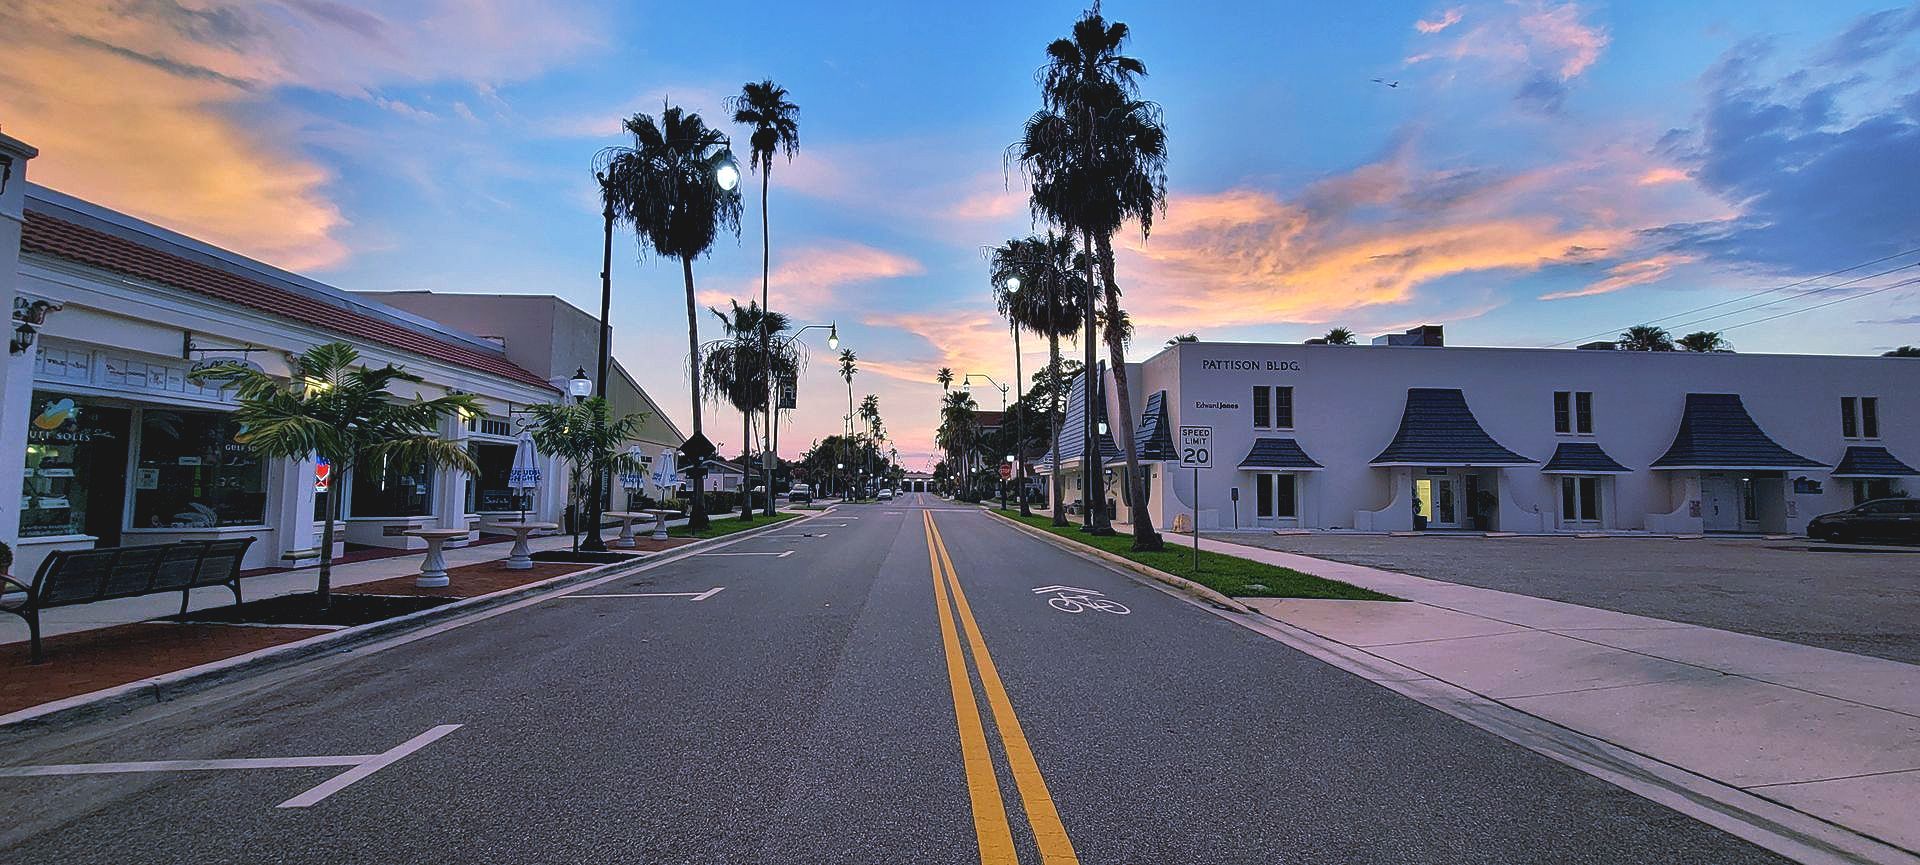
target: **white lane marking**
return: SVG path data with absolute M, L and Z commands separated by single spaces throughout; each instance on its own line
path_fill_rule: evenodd
M 437 726 L 318 785 L 280 804 L 278 808 L 303 808 L 319 803 L 332 795 L 419 750 L 463 726 L 458 724 Z
M 700 601 L 709 598 L 726 587 L 713 588 L 700 593 L 688 592 L 631 593 L 614 593 L 572 594 L 560 596 L 564 598 L 587 599 L 614 598 L 686 597 L 694 601 Z
M 787 550 L 782 552 L 735 552 L 701 553 L 696 555 L 703 556 L 723 557 L 736 556 L 768 556 L 782 558 L 792 555 L 795 551 L 791 550 Z
M 332 755 L 307 757 L 180 760 L 34 765 L 13 767 L 0 767 L 0 777 L 28 777 L 153 772 L 356 766 L 373 759 L 378 755 Z
M 1093 590 L 1089 590 L 1075 587 L 1058 585 L 1040 587 L 1032 590 L 1034 594 L 1039 594 L 1051 592 L 1069 592 L 1087 595 L 1102 595 L 1103 593 Z

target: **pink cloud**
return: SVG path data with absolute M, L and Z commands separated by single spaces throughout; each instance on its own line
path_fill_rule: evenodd
M 1555 300 L 1591 296 L 1610 293 L 1629 287 L 1655 282 L 1668 276 L 1675 268 L 1698 260 L 1697 256 L 1663 253 L 1640 259 L 1623 262 L 1609 268 L 1607 277 L 1577 289 L 1549 293 L 1538 296 L 1540 300 Z
M 1424 34 L 1438 34 L 1462 20 L 1463 10 L 1459 7 L 1452 7 L 1443 11 L 1438 18 L 1417 20 L 1414 26 L 1416 30 Z
M 919 275 L 925 272 L 924 266 L 913 258 L 856 243 L 836 242 L 830 244 L 802 247 L 790 252 L 778 252 L 769 278 L 773 308 L 791 315 L 812 316 L 833 304 L 847 287 L 880 280 Z M 747 282 L 726 282 L 700 292 L 700 302 L 712 305 L 724 304 L 729 297 L 743 301 L 759 298 L 760 281 L 755 278 Z
M 1408 56 L 1405 62 L 1409 65 L 1442 59 L 1457 61 L 1475 60 L 1491 64 L 1507 76 L 1525 78 L 1543 70 L 1563 82 L 1579 76 L 1597 61 L 1611 39 L 1603 28 L 1585 22 L 1582 8 L 1575 2 L 1555 3 L 1550 0 L 1516 0 L 1503 6 L 1491 7 L 1480 23 Z M 1452 8 L 1436 22 L 1418 22 L 1415 27 L 1424 35 L 1437 36 L 1462 20 Z

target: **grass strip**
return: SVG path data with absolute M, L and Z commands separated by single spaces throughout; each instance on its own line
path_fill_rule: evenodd
M 1069 540 L 1126 558 L 1137 563 L 1196 582 L 1230 597 L 1260 597 L 1394 601 L 1400 599 L 1360 587 L 1287 568 L 1202 549 L 1196 569 L 1192 546 L 1182 546 L 1180 537 L 1167 535 L 1164 549 L 1157 552 L 1136 552 L 1131 549 L 1132 535 L 1097 536 L 1082 532 L 1077 524 L 1058 528 L 1045 516 L 1020 516 L 1016 510 L 995 510 L 1002 515 Z
M 736 518 L 711 520 L 708 528 L 700 532 L 693 532 L 685 525 L 669 528 L 669 537 L 706 539 L 724 536 L 747 530 L 796 518 L 801 515 L 785 512 L 778 512 L 772 518 L 757 513 L 751 521 Z

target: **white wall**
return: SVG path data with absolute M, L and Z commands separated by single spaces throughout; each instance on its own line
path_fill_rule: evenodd
M 1647 470 L 1672 444 L 1688 393 L 1737 393 L 1756 422 L 1781 446 L 1818 462 L 1835 465 L 1849 444 L 1880 444 L 1911 465 L 1920 460 L 1920 362 L 1900 358 L 1468 348 L 1236 344 L 1180 343 L 1139 365 L 1136 412 L 1152 390 L 1167 389 L 1172 423 L 1212 425 L 1216 467 L 1201 474 L 1201 510 L 1230 513 L 1229 487 L 1241 486 L 1243 515 L 1248 509 L 1251 476 L 1235 468 L 1257 437 L 1293 437 L 1325 469 L 1303 484 L 1302 512 L 1317 528 L 1354 528 L 1357 512 L 1401 507 L 1403 496 L 1388 470 L 1368 465 L 1396 434 L 1409 388 L 1459 388 L 1482 427 L 1503 446 L 1545 464 L 1559 442 L 1592 441 L 1633 472 L 1611 482 L 1613 528 L 1676 531 L 1676 520 L 1649 522 L 1647 515 L 1687 511 L 1688 473 Z M 1502 528 L 1554 528 L 1558 480 L 1532 467 L 1501 470 Z M 1798 533 L 1812 516 L 1852 505 L 1847 485 L 1820 470 L 1787 473 L 1787 495 L 1774 518 Z M 1254 430 L 1250 395 L 1255 384 L 1293 386 L 1295 430 Z M 1594 392 L 1594 432 L 1591 436 L 1555 435 L 1552 394 L 1558 390 Z M 1879 397 L 1881 440 L 1865 442 L 1842 439 L 1838 403 L 1842 395 Z M 1180 497 L 1155 494 L 1161 526 L 1186 507 Z M 1819 495 L 1791 495 L 1792 478 L 1802 475 L 1825 484 Z M 1190 472 L 1179 472 L 1182 496 L 1191 482 Z

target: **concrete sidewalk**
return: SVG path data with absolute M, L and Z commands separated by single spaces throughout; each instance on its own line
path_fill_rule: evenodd
M 180 596 L 170 592 L 45 610 L 41 616 L 43 637 L 174 616 L 180 610 Z M 418 573 L 424 556 L 424 551 L 332 566 L 331 586 L 337 589 Z M 242 578 L 243 598 L 250 601 L 315 590 L 318 565 Z M 506 558 L 512 546 L 508 541 L 442 550 L 448 567 L 452 568 Z M 230 590 L 215 587 L 193 590 L 190 611 L 230 605 L 234 600 Z M 26 621 L 15 616 L 0 616 L 0 645 L 29 639 Z M 529 538 L 529 546 L 536 552 L 569 548 L 573 540 L 566 534 Z M 610 548 L 619 553 L 633 551 L 610 546 L 618 527 L 607 531 Z M 737 513 L 711 515 L 714 521 L 737 517 Z M 636 536 L 645 537 L 650 528 L 635 525 Z M 685 525 L 685 518 L 668 522 L 670 528 Z
M 1409 677 L 1439 680 L 1557 724 L 1911 851 L 1920 851 L 1920 666 L 1475 587 L 1203 538 L 1205 549 L 1286 567 L 1406 598 L 1410 603 L 1284 599 L 1241 599 L 1272 618 L 1401 666 Z

